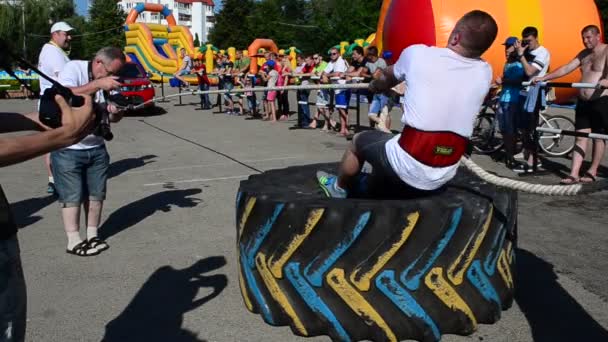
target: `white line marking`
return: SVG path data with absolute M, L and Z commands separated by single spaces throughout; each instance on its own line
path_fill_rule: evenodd
M 204 178 L 187 180 L 171 181 L 167 181 L 159 183 L 152 183 L 144 184 L 144 186 L 154 186 L 165 185 L 174 184 L 187 183 L 206 182 L 224 180 L 237 179 L 249 177 L 252 174 L 246 174 L 248 175 L 243 175 L 227 177 L 211 178 Z
M 159 169 L 145 170 L 125 172 L 124 175 L 133 174 L 139 174 L 160 172 L 163 171 L 178 170 L 194 168 L 198 168 L 215 166 L 232 165 L 237 163 L 231 162 L 225 162 L 221 163 L 217 163 L 194 165 L 183 166 L 164 168 Z M 251 163 L 271 161 L 282 160 L 294 159 L 298 159 L 301 157 L 280 157 L 276 158 L 272 158 L 255 160 L 247 160 L 241 161 L 244 163 Z

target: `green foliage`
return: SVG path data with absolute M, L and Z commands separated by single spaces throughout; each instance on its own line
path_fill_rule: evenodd
M 89 32 L 98 34 L 92 34 L 85 37 L 85 45 L 87 51 L 90 57 L 97 51 L 103 47 L 112 46 L 124 48 L 125 40 L 123 25 L 126 18 L 126 14 L 117 4 L 116 0 L 93 0 L 89 9 L 90 19 L 87 26 Z
M 382 0 L 262 0 L 253 2 L 248 0 L 225 0 L 223 9 L 216 17 L 217 24 L 211 34 L 210 39 L 214 44 L 224 47 L 233 46 L 240 48 L 245 48 L 256 38 L 272 38 L 278 46 L 285 47 L 295 46 L 306 53 L 310 53 L 323 50 L 343 40 L 351 40 L 357 37 L 366 37 L 376 30 Z
M 195 37 L 193 41 L 194 48 L 195 47 L 201 47 L 199 38 L 198 33 L 195 33 Z
M 604 27 L 604 32 L 605 42 L 608 42 L 608 0 L 595 0 L 601 15 L 603 21 Z

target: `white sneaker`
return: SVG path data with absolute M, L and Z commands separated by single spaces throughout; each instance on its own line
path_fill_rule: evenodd
M 514 154 L 514 159 L 524 160 L 525 158 L 524 154 L 525 153 L 521 152 L 519 153 L 515 155 Z
M 391 130 L 387 128 L 386 123 L 386 122 L 388 115 L 388 111 L 386 107 L 384 107 L 381 112 L 378 122 L 376 125 L 376 129 L 387 133 L 391 133 Z

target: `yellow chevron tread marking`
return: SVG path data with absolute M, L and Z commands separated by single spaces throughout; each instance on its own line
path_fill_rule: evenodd
M 254 197 L 250 197 L 247 202 L 243 213 L 241 217 L 241 219 L 239 223 L 239 232 L 238 236 L 240 240 L 242 233 L 245 225 L 247 221 L 256 202 L 256 198 Z
M 304 336 L 308 336 L 308 333 L 302 322 L 287 298 L 278 285 L 275 279 L 268 268 L 266 262 L 266 256 L 261 252 L 257 254 L 255 261 L 259 272 L 270 294 L 281 307 L 286 314 L 291 318 L 298 332 Z
M 240 254 L 237 259 L 238 260 L 239 274 L 239 283 L 242 296 L 244 300 L 246 306 L 249 311 L 253 311 L 253 306 L 246 289 L 244 277 L 242 273 L 242 268 Z
M 456 291 L 443 276 L 443 268 L 439 267 L 435 267 L 429 272 L 425 278 L 425 283 L 443 303 L 451 309 L 455 311 L 457 310 L 462 312 L 469 318 L 475 330 L 477 326 L 477 321 L 472 311 L 465 301 L 462 299 Z
M 507 245 L 507 250 L 506 254 L 508 257 L 508 261 L 510 265 L 513 263 L 513 258 L 514 254 L 512 249 L 513 247 L 513 245 L 511 241 L 509 241 Z
M 398 340 L 391 329 L 381 316 L 365 299 L 362 295 L 358 293 L 356 289 L 349 284 L 346 279 L 344 270 L 339 268 L 334 268 L 327 274 L 326 279 L 329 285 L 355 313 L 363 319 L 366 324 L 375 324 L 384 332 L 388 341 L 398 341 Z
M 507 287 L 512 288 L 513 288 L 513 281 L 511 273 L 509 264 L 508 263 L 506 254 L 504 248 L 501 252 L 501 253 L 497 262 L 497 267 L 500 274 Z
M 376 263 L 365 273 L 361 275 L 360 279 L 358 279 L 358 273 L 362 270 L 359 268 L 356 269 L 351 273 L 350 278 L 351 282 L 361 291 L 369 291 L 371 284 L 371 280 L 386 264 L 405 243 L 416 225 L 419 218 L 419 212 L 410 213 L 406 218 L 408 223 L 402 231 L 400 239 L 389 248 L 386 252 L 379 256 Z
M 484 239 L 489 228 L 490 227 L 493 215 L 493 206 L 491 204 L 489 212 L 483 225 L 482 230 L 477 236 L 474 241 L 469 241 L 464 248 L 456 260 L 452 264 L 448 270 L 447 275 L 454 285 L 460 285 L 463 281 L 465 272 L 473 261 L 476 254 Z M 456 269 L 460 264 L 464 257 L 464 262 L 456 272 Z
M 282 270 L 284 265 L 312 231 L 317 224 L 326 209 L 320 208 L 311 211 L 306 221 L 303 233 L 295 235 L 287 245 L 285 252 L 276 258 L 273 254 L 268 259 L 268 265 L 274 277 L 281 279 L 283 278 L 283 274 Z

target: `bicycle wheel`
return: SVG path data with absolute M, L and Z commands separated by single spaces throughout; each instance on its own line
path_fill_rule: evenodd
M 483 113 L 485 114 L 479 114 L 475 121 L 473 132 L 471 139 L 472 144 L 475 151 L 482 154 L 491 154 L 501 149 L 503 145 L 502 135 L 497 131 L 497 121 L 495 115 Z
M 543 152 L 552 156 L 563 156 L 569 154 L 574 148 L 575 142 L 575 138 L 576 137 L 562 134 L 539 132 L 539 146 Z M 547 117 L 543 122 L 541 126 L 543 128 L 550 128 L 571 131 L 575 130 L 574 122 L 570 118 L 559 115 Z

